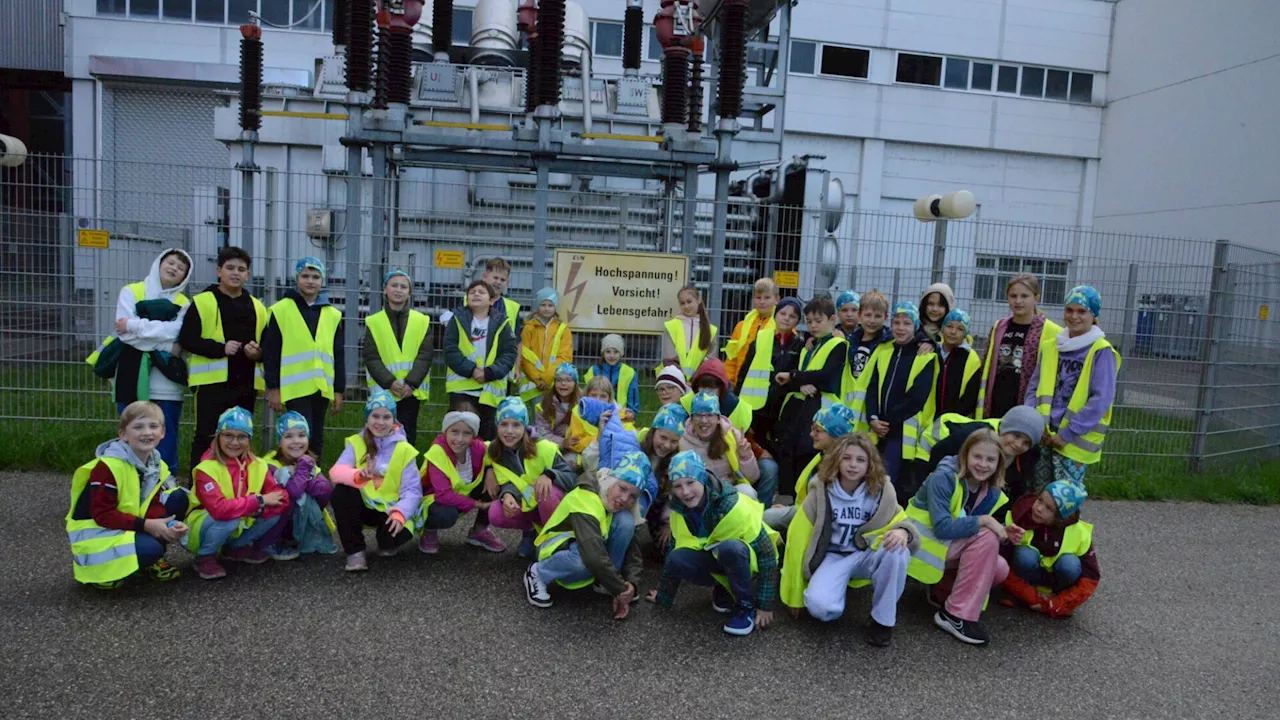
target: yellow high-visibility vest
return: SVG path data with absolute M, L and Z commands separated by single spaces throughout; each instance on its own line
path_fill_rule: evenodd
M 161 462 L 160 479 L 144 498 L 141 494 L 140 478 L 137 469 L 129 462 L 115 458 L 106 457 L 93 460 L 79 467 L 73 475 L 70 497 L 70 507 L 65 517 L 65 527 L 73 556 L 75 580 L 82 583 L 108 583 L 127 577 L 139 569 L 135 547 L 135 532 L 102 528 L 92 518 L 80 520 L 73 519 L 73 513 L 81 495 L 87 488 L 92 471 L 100 461 L 110 470 L 116 485 L 118 511 L 145 518 L 146 511 L 169 477 L 168 466 Z
M 476 487 L 480 485 L 484 477 L 484 465 L 473 469 L 473 479 L 469 482 L 464 482 L 453 461 L 448 455 L 445 449 L 433 443 L 425 454 L 419 473 L 425 481 L 428 471 L 428 466 L 433 466 L 448 477 L 454 492 L 464 496 L 469 496 Z M 421 517 L 425 518 L 425 514 L 429 507 L 435 502 L 434 493 L 424 495 L 421 511 Z M 463 452 L 470 453 L 470 446 Z
M 1095 464 L 1101 459 L 1102 449 L 1112 418 L 1113 406 L 1109 406 L 1102 419 L 1085 433 L 1074 438 L 1058 453 L 1083 464 Z M 1099 338 L 1091 346 L 1061 422 L 1065 425 L 1074 415 L 1082 410 L 1088 401 L 1091 377 L 1097 355 L 1100 351 L 1107 350 L 1115 353 L 1117 374 L 1121 364 L 1121 356 L 1105 338 Z M 1036 410 L 1049 422 L 1052 400 L 1056 389 L 1058 361 L 1059 355 L 1055 341 L 1041 341 L 1040 353 L 1041 371 L 1036 391 L 1037 403 Z
M 993 418 L 982 420 L 972 419 L 958 413 L 945 413 L 932 422 L 921 435 L 919 446 L 918 459 L 929 460 L 934 447 L 950 436 L 950 426 L 954 424 L 965 424 L 975 422 L 983 422 L 998 434 L 999 430 L 1000 419 Z
M 191 508 L 185 521 L 189 529 L 186 542 L 188 550 L 194 553 L 199 551 L 203 525 L 210 520 L 209 512 L 200 506 L 199 498 L 194 491 L 190 495 Z M 192 472 L 193 479 L 197 471 L 204 473 L 214 480 L 223 496 L 229 498 L 235 497 L 233 484 L 230 472 L 225 465 L 215 459 L 201 461 Z M 269 466 L 263 458 L 254 457 L 247 469 L 247 480 L 246 495 L 261 494 Z M 231 537 L 237 537 L 255 523 L 255 517 L 242 517 Z
M 680 512 L 671 512 L 670 526 L 675 549 L 705 550 L 710 546 L 730 540 L 738 540 L 746 544 L 750 552 L 750 567 L 753 575 L 758 573 L 758 558 L 753 543 L 763 528 L 776 546 L 780 535 L 763 523 L 763 504 L 738 492 L 733 508 L 719 522 L 707 537 L 696 536 L 689 528 Z M 713 574 L 713 578 L 728 588 L 727 576 L 719 574 Z
M 492 382 L 480 383 L 469 377 L 464 377 L 454 372 L 452 368 L 446 368 L 446 392 L 451 393 L 462 393 L 477 390 L 481 391 L 479 400 L 481 404 L 495 408 L 507 394 L 507 379 L 503 377 Z M 486 356 L 482 358 L 477 349 L 469 340 L 469 328 L 464 328 L 460 319 L 455 315 L 454 320 L 458 328 L 458 344 L 460 352 L 477 367 L 486 368 L 493 365 L 496 361 L 503 323 L 499 325 L 497 334 L 488 338 L 488 347 Z
M 801 371 L 807 370 L 811 367 L 823 368 L 831 353 L 838 351 L 847 355 L 848 342 L 844 339 L 834 337 L 814 350 L 806 347 L 801 353 L 800 361 L 798 366 Z M 825 391 L 821 393 L 821 407 L 828 407 L 841 401 L 840 395 Z M 781 412 L 785 410 L 786 404 L 794 399 L 802 402 L 807 397 L 802 393 L 795 391 L 788 394 L 783 403 Z
M 996 371 L 995 359 L 998 353 L 998 349 L 995 345 L 995 333 L 1000 321 L 996 321 L 992 326 L 983 363 L 975 419 L 984 419 L 986 394 L 991 375 Z M 1041 345 L 1047 340 L 1052 340 L 1062 331 L 1062 327 L 1046 318 L 1041 331 Z M 1024 346 L 1024 355 L 1027 350 Z M 1038 352 L 1039 348 L 1034 349 Z
M 538 478 L 545 471 L 553 467 L 556 459 L 560 454 L 559 448 L 552 442 L 539 439 L 536 443 L 536 454 L 532 457 L 524 458 L 524 474 L 518 475 L 500 463 L 493 461 L 487 452 L 485 456 L 484 469 L 492 468 L 499 484 L 513 484 L 521 494 L 521 510 L 527 512 L 536 509 L 537 505 L 534 486 Z M 535 528 L 541 527 L 535 522 Z
M 279 377 L 281 402 L 308 396 L 318 392 L 326 399 L 332 400 L 334 396 L 334 379 L 335 373 L 333 352 L 337 329 L 342 319 L 342 313 L 330 305 L 322 306 L 316 332 L 313 337 L 294 300 L 287 298 L 272 305 L 270 311 L 277 322 L 282 339 Z
M 521 356 L 532 364 L 538 373 L 545 372 L 546 364 L 554 362 L 564 334 L 568 329 L 567 323 L 561 323 L 553 335 L 549 348 L 549 354 L 545 361 L 534 349 L 521 345 Z M 538 389 L 535 378 L 525 377 L 518 391 L 521 397 L 526 403 L 540 395 L 542 391 Z
M 393 510 L 401 495 L 400 490 L 403 473 L 407 467 L 416 466 L 415 460 L 419 453 L 408 441 L 399 441 L 396 445 L 381 484 L 375 488 L 373 482 L 368 482 L 360 487 L 361 498 L 366 507 L 388 514 Z M 363 467 L 374 460 L 361 434 L 355 434 L 346 438 L 346 443 L 352 447 L 358 467 Z M 416 532 L 418 519 L 422 516 L 420 507 L 415 512 L 409 513 L 405 518 L 404 526 L 411 534 Z M 376 454 L 376 448 L 371 451 Z
M 429 316 L 410 308 L 407 312 L 405 329 L 402 342 L 397 342 L 385 309 L 367 317 L 366 323 L 384 366 L 397 381 L 404 381 L 411 369 L 429 330 Z M 428 400 L 430 390 L 430 373 L 428 372 L 421 384 L 411 395 L 420 400 Z M 371 390 L 378 386 L 371 375 L 366 370 L 367 384 Z
M 682 370 L 686 379 L 691 379 L 693 375 L 706 357 L 714 348 L 701 349 L 697 346 L 696 337 L 691 341 L 685 337 L 683 321 L 678 318 L 672 318 L 664 323 L 664 328 L 671 338 Z M 714 338 L 718 332 L 718 326 L 710 324 L 710 337 Z M 660 375 L 662 368 L 658 366 L 655 370 L 655 375 Z
M 581 487 L 574 487 L 561 501 L 543 529 L 535 540 L 540 561 L 548 559 L 561 547 L 570 541 L 576 539 L 576 535 L 567 521 L 571 513 L 587 514 L 598 522 L 602 537 L 607 539 L 611 528 L 612 515 L 608 513 L 598 493 Z M 557 582 L 567 589 L 578 589 L 594 583 L 594 578 L 590 577 L 576 582 Z
M 919 439 L 922 427 L 928 427 L 933 419 L 936 396 L 936 381 L 930 384 L 929 396 L 921 411 L 904 422 L 903 427 L 902 460 L 908 461 L 920 458 Z M 886 342 L 875 348 L 862 375 L 867 376 L 874 372 L 878 375 L 882 393 L 886 377 L 886 372 L 896 343 Z M 906 388 L 909 390 L 923 370 L 932 366 L 937 374 L 937 353 L 931 353 L 926 355 L 913 357 Z M 865 391 L 859 420 L 866 423 L 870 419 L 865 417 Z
M 96 365 L 98 359 L 102 351 L 109 345 L 119 340 L 114 334 L 105 338 L 85 360 L 86 363 L 92 367 Z M 131 290 L 136 302 L 141 302 L 145 297 L 145 281 L 139 281 L 126 286 Z M 177 293 L 171 300 L 179 307 L 185 306 L 190 301 L 187 297 L 181 293 Z
M 767 404 L 769 387 L 772 370 L 772 354 L 776 325 L 772 314 L 767 321 L 757 332 L 754 342 L 755 352 L 739 392 L 740 399 L 754 410 L 759 410 Z M 737 357 L 745 348 L 746 342 L 742 338 L 732 340 L 723 348 L 727 357 Z M 753 327 L 758 320 L 760 314 L 753 309 L 744 320 L 744 327 Z M 729 378 L 730 383 L 734 382 L 735 378 Z
M 935 584 L 942 579 L 947 555 L 951 540 L 938 539 L 934 533 L 928 507 L 918 507 L 914 498 L 907 503 L 906 514 L 916 527 L 921 536 L 921 546 L 913 555 L 908 567 L 908 575 L 925 584 Z M 958 477 L 949 504 L 950 515 L 954 518 L 962 517 L 965 495 L 965 482 Z M 1009 500 L 1003 491 L 992 488 L 998 495 L 996 502 L 991 511 L 993 513 L 1006 504 Z
M 188 354 L 188 387 L 227 382 L 229 361 L 225 355 L 218 358 L 208 358 L 201 356 Z M 201 321 L 201 338 L 225 344 L 226 340 L 216 297 L 212 290 L 198 293 L 193 299 L 194 307 Z M 268 321 L 267 309 L 257 298 L 250 296 L 255 312 L 255 342 L 260 342 Z M 259 392 L 266 390 L 261 361 L 255 363 L 254 380 L 254 389 Z

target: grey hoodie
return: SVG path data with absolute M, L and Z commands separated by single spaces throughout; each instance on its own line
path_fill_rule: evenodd
M 138 470 L 140 486 L 139 498 L 146 498 L 161 481 L 161 461 L 159 453 L 153 450 L 146 459 L 140 459 L 129 445 L 119 438 L 100 443 L 95 452 L 95 458 L 112 458 L 124 461 L 129 463 Z M 168 484 L 172 486 L 173 482 L 171 475 Z

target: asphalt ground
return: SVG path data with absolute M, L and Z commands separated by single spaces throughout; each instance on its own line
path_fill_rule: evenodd
M 612 621 L 609 601 L 588 591 L 554 591 L 555 607 L 544 610 L 526 604 L 513 533 L 503 534 L 511 549 L 499 556 L 463 545 L 464 526 L 443 534 L 441 554 L 427 558 L 411 546 L 393 559 L 372 558 L 369 573 L 345 574 L 341 555 L 251 566 L 228 564 L 228 578 L 208 583 L 189 571 L 190 556 L 177 549 L 169 554 L 186 575 L 167 585 L 137 578 L 115 593 L 97 592 L 74 582 L 63 527 L 69 481 L 62 475 L 0 473 L 5 499 L 0 505 L 0 718 L 612 718 L 819 718 L 874 717 L 1013 718 L 1280 717 L 1274 696 L 1280 673 L 1277 561 L 1271 540 L 1280 535 L 1280 508 L 1090 502 L 1102 575 L 1099 591 L 1072 619 L 1053 620 L 993 603 L 983 619 L 994 641 L 983 649 L 962 645 L 934 627 L 921 587 L 909 581 L 891 649 L 874 649 L 861 641 L 871 593 L 853 590 L 845 617 L 833 624 L 782 617 L 769 629 L 741 639 L 722 633 L 705 589 L 685 585 L 670 612 L 640 602 L 625 622 Z M 641 590 L 656 584 L 657 567 L 649 567 Z

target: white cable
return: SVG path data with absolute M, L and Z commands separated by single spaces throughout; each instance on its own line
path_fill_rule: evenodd
M 289 24 L 283 25 L 273 23 L 264 19 L 259 12 L 250 10 L 248 13 L 251 19 L 256 19 L 261 23 L 273 28 L 282 29 L 286 29 L 291 28 L 306 22 L 319 8 L 323 4 L 323 0 L 315 0 L 309 12 L 297 21 Z

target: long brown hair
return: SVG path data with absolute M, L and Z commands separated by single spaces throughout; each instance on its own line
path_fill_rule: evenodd
M 818 474 L 823 483 L 828 486 L 839 480 L 840 464 L 847 448 L 857 447 L 865 453 L 868 459 L 868 466 L 862 482 L 867 485 L 868 493 L 878 495 L 883 488 L 886 476 L 882 458 L 877 449 L 876 444 L 866 433 L 854 432 L 839 439 L 833 448 L 824 455 L 818 469 Z
M 523 438 L 519 446 L 520 454 L 522 458 L 528 458 L 536 456 L 537 452 L 537 442 L 531 436 L 526 425 Z M 496 438 L 488 444 L 487 454 L 490 459 L 496 462 L 501 460 L 503 451 L 506 447 L 501 440 Z
M 654 445 L 654 437 L 657 430 L 649 429 L 640 444 L 641 451 L 645 453 L 651 460 L 651 468 L 654 475 L 657 480 L 659 495 L 666 494 L 669 489 L 669 478 L 668 473 L 670 460 L 676 453 L 671 453 L 664 457 L 658 458 L 654 463 L 652 459 L 658 456 Z
M 542 398 L 540 411 L 543 418 L 547 423 L 549 427 L 554 428 L 556 424 L 556 405 L 560 400 L 555 388 L 554 379 L 552 384 L 548 389 Z M 582 396 L 581 388 L 575 383 L 568 402 L 570 410 L 577 405 Z
M 728 443 L 725 438 L 725 432 L 718 422 L 711 436 L 707 441 L 707 457 L 713 460 L 717 460 L 725 457 L 730 448 Z M 691 418 L 688 423 L 695 437 L 697 437 L 697 432 L 696 427 L 693 423 Z
M 988 428 L 983 428 L 970 434 L 963 444 L 958 454 L 958 470 L 957 479 L 963 479 L 969 476 L 968 458 L 971 448 L 982 443 L 989 443 L 995 446 L 998 452 L 999 459 L 995 473 L 987 482 L 995 488 L 1001 489 L 1005 488 L 1005 468 L 1003 448 L 995 431 Z
M 678 297 L 686 292 L 692 292 L 698 299 L 698 310 L 700 323 L 697 344 L 698 349 L 705 352 L 709 349 L 711 338 L 711 326 L 706 308 L 699 290 L 692 284 L 688 284 L 680 289 L 677 294 Z

